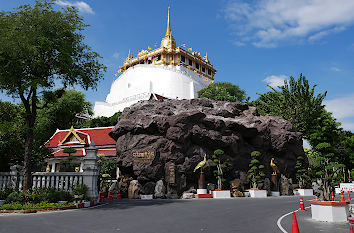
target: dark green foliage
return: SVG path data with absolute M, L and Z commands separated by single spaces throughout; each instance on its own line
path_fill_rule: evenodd
M 75 206 L 74 204 L 66 203 L 52 203 L 43 202 L 39 203 L 23 203 L 25 204 L 17 203 L 11 203 L 0 206 L 0 210 L 20 210 L 39 209 L 49 209 L 65 207 L 71 207 Z
M 7 196 L 6 201 L 8 203 L 15 203 L 13 202 L 23 203 L 25 201 L 25 197 L 24 193 L 20 192 L 17 192 L 15 191 L 11 193 Z
M 88 128 L 101 127 L 115 126 L 118 120 L 118 118 L 123 114 L 120 112 L 116 112 L 113 116 L 109 117 L 103 117 L 105 116 L 93 118 L 83 123 L 82 127 Z
M 17 163 L 23 160 L 24 146 L 24 130 L 23 123 L 24 125 L 24 120 L 22 116 L 23 112 L 20 106 L 13 104 L 9 102 L 4 102 L 0 101 L 0 171 L 9 171 L 9 163 Z
M 78 184 L 72 187 L 72 193 L 75 195 L 86 195 L 87 189 L 88 191 L 88 187 L 84 184 Z
M 246 96 L 246 92 L 239 87 L 239 86 L 231 84 L 232 83 L 222 82 L 218 82 L 216 83 L 210 84 L 209 86 L 205 88 L 198 91 L 198 97 L 201 98 L 205 98 L 222 101 L 239 102 L 243 102 L 247 100 Z
M 116 176 L 115 171 L 116 173 L 117 165 L 116 161 L 105 157 L 104 154 L 100 154 L 97 156 L 101 159 L 98 160 L 98 164 L 100 177 L 100 182 L 103 182 L 104 179 L 111 178 L 115 178 Z
M 260 161 L 261 157 L 261 153 L 258 151 L 253 151 L 251 154 L 251 160 L 249 166 L 248 176 L 252 183 L 252 188 L 257 189 L 259 188 L 259 184 L 264 182 L 265 175 L 264 170 L 264 165 L 262 165 Z
M 63 153 L 65 153 L 69 154 L 69 156 L 74 153 L 76 153 L 77 150 L 74 148 L 70 147 L 66 147 L 65 149 L 64 147 Z
M 42 108 L 38 110 L 38 115 L 36 120 L 35 135 L 36 142 L 43 144 L 54 134 L 57 129 L 69 129 L 72 125 L 74 128 L 81 127 L 85 120 L 78 118 L 77 115 L 84 114 L 88 115 L 92 114 L 92 108 L 91 104 L 85 98 L 85 94 L 79 91 L 73 90 L 68 90 L 60 89 L 53 92 L 48 93 L 39 101 Z
M 298 182 L 300 188 L 307 188 L 311 187 L 311 180 L 309 174 L 308 168 L 306 162 L 305 164 L 305 159 L 302 155 L 297 158 L 297 162 L 295 167 L 296 171 L 296 178 Z
M 8 188 L 4 190 L 0 190 L 0 200 L 6 200 L 9 195 L 10 194 L 14 191 L 12 189 L 8 189 Z
M 322 186 L 321 188 L 324 200 L 330 201 L 331 193 L 334 192 L 334 188 L 337 184 L 343 180 L 343 169 L 345 165 L 338 162 L 336 158 L 335 153 L 333 153 L 333 147 L 328 142 L 324 142 L 318 144 L 315 149 L 318 153 L 314 154 L 313 160 L 313 164 L 314 176 L 318 179 L 322 179 Z
M 324 107 L 322 102 L 326 95 L 326 92 L 322 94 L 315 94 L 316 85 L 310 87 L 307 79 L 301 74 L 297 81 L 292 75 L 288 81 L 284 80 L 284 86 L 279 87 L 279 90 L 271 87 L 272 91 L 264 94 L 260 94 L 260 98 L 252 102 L 252 105 L 257 107 L 257 109 L 262 115 L 269 114 L 283 117 L 293 123 L 297 131 L 304 133 L 306 139 L 310 130 L 316 125 L 316 121 L 323 111 Z
M 215 149 L 213 156 L 212 154 L 213 163 L 211 163 L 211 166 L 217 167 L 216 168 L 213 172 L 215 177 L 217 178 L 218 190 L 222 190 L 223 186 L 223 183 L 227 180 L 224 178 L 225 173 L 227 170 L 227 163 L 226 165 L 227 160 L 224 156 L 224 151 L 219 149 L 217 149 L 216 151 Z

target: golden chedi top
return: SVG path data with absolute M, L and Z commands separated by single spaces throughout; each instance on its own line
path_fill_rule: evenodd
M 175 49 L 176 47 L 176 42 L 172 35 L 172 33 L 170 25 L 170 7 L 168 7 L 168 14 L 167 27 L 165 36 L 162 40 L 161 42 L 161 46 L 159 47 L 163 47 L 167 49 Z
M 199 52 L 191 52 L 192 48 L 185 49 L 185 44 L 177 47 L 176 42 L 172 34 L 171 26 L 170 21 L 170 7 L 168 7 L 168 12 L 166 33 L 161 42 L 161 47 L 153 49 L 149 46 L 147 50 L 142 50 L 138 52 L 136 58 L 131 54 L 130 49 L 128 56 L 122 66 L 121 65 L 118 73 L 123 73 L 129 68 L 139 64 L 166 65 L 180 66 L 185 68 L 191 71 L 208 82 L 214 80 L 214 76 L 217 70 L 213 66 L 210 62 L 207 53 L 203 58 Z

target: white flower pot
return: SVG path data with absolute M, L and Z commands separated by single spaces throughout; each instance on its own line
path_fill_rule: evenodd
M 313 196 L 313 189 L 299 189 L 297 190 L 300 196 Z
M 213 190 L 212 193 L 213 198 L 231 198 L 231 195 L 230 190 Z
M 152 194 L 150 195 L 140 195 L 140 198 L 143 200 L 152 200 L 153 199 L 153 195 Z
M 266 198 L 267 196 L 267 190 L 262 190 L 252 189 L 250 189 L 246 191 L 249 191 L 251 197 L 254 198 Z
M 349 202 L 327 201 L 318 201 L 312 200 L 311 202 L 310 200 L 311 208 L 312 219 L 319 221 L 332 222 L 346 222 L 347 220 L 349 209 Z

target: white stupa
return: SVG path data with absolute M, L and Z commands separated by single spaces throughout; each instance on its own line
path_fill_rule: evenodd
M 135 58 L 130 52 L 123 65 L 118 72 L 122 74 L 112 83 L 111 89 L 104 102 L 95 102 L 94 113 L 95 117 L 100 116 L 104 116 L 108 117 L 141 100 L 147 100 L 151 98 L 188 99 L 196 98 L 198 91 L 206 87 L 213 82 L 216 71 L 210 63 L 207 56 L 201 57 L 200 53 L 196 52 L 190 52 L 191 48 L 186 50 L 181 47 L 176 47 L 176 42 L 172 35 L 170 24 L 170 14 L 168 9 L 167 29 L 165 36 L 162 40 L 160 47 L 150 51 L 144 50 L 140 51 Z

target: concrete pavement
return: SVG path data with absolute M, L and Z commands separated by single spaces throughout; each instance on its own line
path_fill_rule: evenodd
M 278 218 L 287 213 L 299 208 L 299 197 L 272 197 L 261 199 L 245 198 L 197 200 L 127 200 L 115 201 L 106 205 L 95 208 L 33 214 L 23 214 L 0 216 L 0 233 L 15 233 L 19 232 L 34 233 L 63 233 L 67 232 L 84 233 L 105 233 L 111 232 L 134 233 L 178 233 L 185 232 L 221 233 L 238 232 L 242 233 L 255 232 L 272 233 L 281 232 L 277 225 Z M 349 229 L 347 224 L 332 224 L 313 222 L 309 210 L 305 213 L 297 213 L 300 232 L 330 232 L 347 233 Z M 282 226 L 291 233 L 291 215 L 281 222 Z

